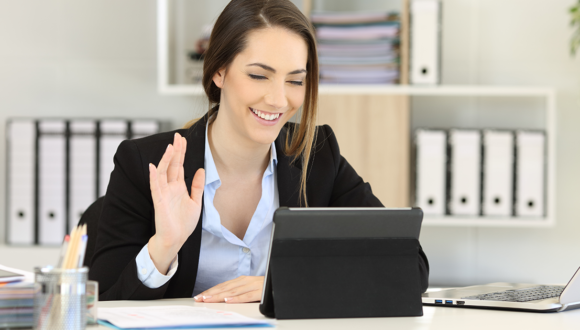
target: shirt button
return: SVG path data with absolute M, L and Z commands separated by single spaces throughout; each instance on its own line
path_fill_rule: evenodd
M 243 252 L 247 254 L 248 253 L 250 252 L 250 249 L 246 247 L 244 247 L 243 250 Z
M 141 270 L 141 274 L 146 275 L 147 273 L 147 269 L 146 268 L 142 268 Z

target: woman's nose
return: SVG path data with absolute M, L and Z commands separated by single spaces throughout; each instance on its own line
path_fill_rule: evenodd
M 282 84 L 274 84 L 265 99 L 267 104 L 277 109 L 281 109 L 287 107 L 288 103 L 285 91 L 285 86 Z

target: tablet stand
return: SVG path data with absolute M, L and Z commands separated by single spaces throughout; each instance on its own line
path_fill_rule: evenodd
M 369 317 L 410 316 L 423 316 L 418 262 L 420 246 L 417 239 L 399 238 L 348 238 L 346 239 L 290 239 L 274 240 L 272 246 L 269 272 L 275 317 L 279 319 Z

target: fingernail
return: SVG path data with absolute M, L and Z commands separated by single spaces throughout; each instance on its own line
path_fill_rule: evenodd
M 227 304 L 227 301 L 233 299 L 231 298 L 224 298 L 224 300 Z
M 213 297 L 211 296 L 203 296 L 203 300 L 209 299 Z
M 167 150 L 168 150 L 171 145 L 172 144 L 168 144 L 166 151 Z
M 194 298 L 193 296 L 194 300 L 198 300 L 201 298 L 198 296 L 194 296 Z

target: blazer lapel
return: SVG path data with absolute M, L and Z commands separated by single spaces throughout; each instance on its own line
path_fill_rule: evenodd
M 198 268 L 198 263 L 193 261 L 199 260 L 200 250 L 203 213 L 203 196 L 202 198 L 202 210 L 196 227 L 194 231 L 186 241 L 178 253 L 179 262 L 179 266 L 173 278 L 170 282 L 166 294 L 166 298 L 188 297 L 192 296 Z M 193 178 L 198 169 L 204 168 L 205 142 L 205 134 L 207 119 L 207 114 L 183 134 L 187 141 L 187 148 L 184 160 L 184 171 L 185 183 L 189 194 L 191 194 L 191 186 Z
M 280 206 L 293 207 L 299 207 L 301 206 L 299 199 L 300 181 L 302 169 L 302 164 L 298 161 L 293 164 L 291 163 L 294 156 L 288 156 L 284 153 L 286 137 L 287 127 L 284 126 L 275 142 L 278 162 L 277 169 L 277 178 L 280 203 Z M 305 205 L 304 201 L 302 205 Z

